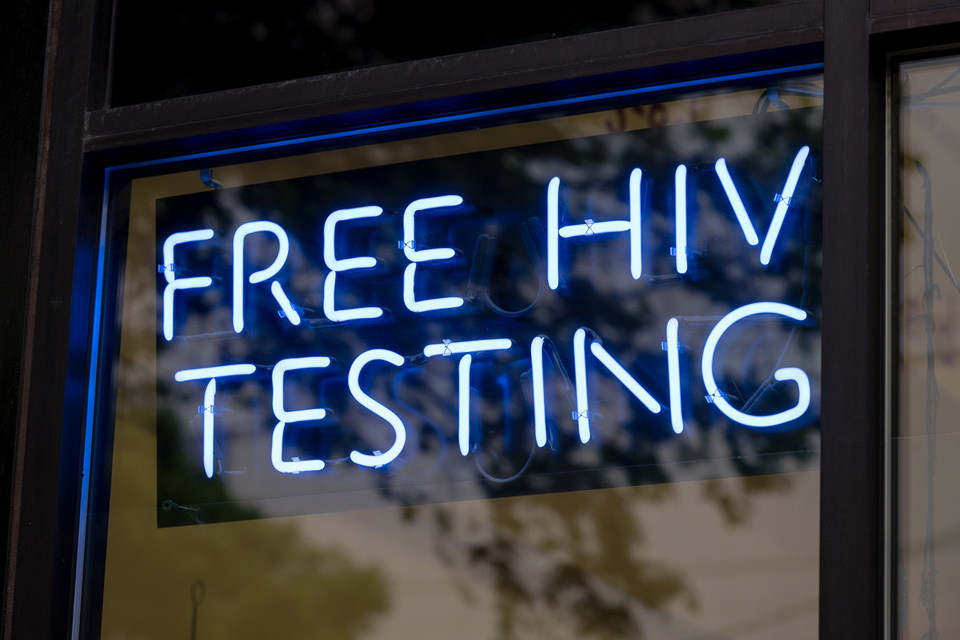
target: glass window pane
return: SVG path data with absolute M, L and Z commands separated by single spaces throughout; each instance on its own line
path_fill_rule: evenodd
M 960 163 L 960 58 L 953 57 L 903 64 L 900 69 L 902 101 L 899 106 L 901 151 L 901 293 L 899 423 L 893 444 L 898 473 L 895 498 L 898 544 L 896 593 L 899 638 L 952 637 L 960 635 L 960 611 L 945 605 L 951 596 L 960 592 L 960 546 L 956 545 L 960 522 L 956 491 L 960 477 L 960 425 L 955 418 L 960 401 L 960 331 L 960 290 L 953 268 L 960 263 L 960 219 L 955 208 L 960 189 L 956 176 Z
M 456 638 L 816 637 L 819 512 L 821 79 L 794 76 L 699 93 L 650 99 L 641 92 L 610 102 L 491 124 L 451 123 L 441 130 L 386 132 L 333 149 L 335 133 L 288 151 L 272 146 L 256 161 L 226 153 L 112 172 L 108 261 L 104 327 L 116 367 L 114 412 L 100 417 L 93 496 L 86 600 L 103 638 L 221 637 Z
M 650 0 L 640 1 L 608 0 L 585 8 L 582 2 L 514 2 L 490 0 L 472 5 L 426 0 L 292 0 L 280 3 L 243 1 L 227 3 L 204 0 L 172 0 L 163 4 L 123 0 L 117 1 L 111 105 L 118 106 L 319 75 L 327 73 L 466 52 L 718 12 L 779 3 L 788 0 Z

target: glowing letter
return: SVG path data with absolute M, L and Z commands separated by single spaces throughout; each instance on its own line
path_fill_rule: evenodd
M 172 341 L 174 332 L 174 294 L 177 290 L 204 288 L 212 285 L 212 278 L 206 277 L 176 278 L 176 267 L 174 259 L 174 249 L 178 244 L 208 240 L 214 237 L 214 232 L 210 229 L 198 230 L 171 234 L 165 241 L 163 247 L 163 265 L 161 265 L 167 284 L 164 290 L 163 299 L 163 330 L 165 340 Z
M 702 357 L 702 375 L 707 392 L 716 407 L 731 420 L 749 427 L 762 428 L 780 425 L 800 417 L 809 408 L 811 391 L 808 376 L 799 368 L 784 368 L 777 370 L 774 374 L 775 379 L 779 381 L 793 380 L 798 386 L 799 395 L 797 404 L 794 408 L 768 416 L 758 416 L 746 414 L 732 407 L 719 390 L 715 380 L 713 371 L 715 350 L 724 333 L 739 320 L 753 315 L 766 314 L 778 315 L 798 321 L 804 320 L 807 315 L 805 311 L 785 304 L 770 302 L 761 302 L 746 305 L 734 310 L 722 318 L 709 335 L 705 344 Z
M 470 353 L 511 349 L 513 342 L 508 339 L 484 339 L 480 340 L 458 342 L 446 341 L 441 344 L 427 345 L 422 352 L 426 357 L 445 356 L 456 354 L 466 354 L 460 360 L 458 369 L 459 375 L 459 408 L 458 412 L 459 424 L 459 444 L 462 455 L 467 455 L 469 448 L 469 438 L 470 396 L 469 392 L 471 357 Z
M 580 328 L 574 333 L 575 376 L 577 393 L 577 416 L 580 438 L 583 443 L 589 442 L 590 436 L 589 406 L 588 402 L 585 347 L 587 335 L 587 330 Z M 603 348 L 598 340 L 593 340 L 591 344 L 591 351 L 604 366 L 655 415 L 661 411 L 661 405 Z
M 203 404 L 200 408 L 203 414 L 203 463 L 205 474 L 212 479 L 214 471 L 214 429 L 216 382 L 217 378 L 242 375 L 249 375 L 255 372 L 256 368 L 253 364 L 238 364 L 177 371 L 174 377 L 177 382 L 200 380 L 209 380 L 205 390 Z
M 274 367 L 272 373 L 272 405 L 274 414 L 278 421 L 272 435 L 271 461 L 276 470 L 283 473 L 296 473 L 322 470 L 326 464 L 321 460 L 302 460 L 284 461 L 282 455 L 283 436 L 285 425 L 289 422 L 300 422 L 314 420 L 322 420 L 326 415 L 326 410 L 322 408 L 288 411 L 284 407 L 284 375 L 287 371 L 311 368 L 324 368 L 330 365 L 330 358 L 320 356 L 316 357 L 291 358 L 279 361 Z
M 737 189 L 733 182 L 726 165 L 724 158 L 719 158 L 715 164 L 715 168 L 728 199 L 733 208 L 737 219 L 749 244 L 753 247 L 759 243 L 759 239 L 740 197 Z
M 377 206 L 369 206 L 349 209 L 343 209 L 335 211 L 329 215 L 324 224 L 324 261 L 330 272 L 325 279 L 323 298 L 324 315 L 332 321 L 337 322 L 359 319 L 371 319 L 383 316 L 383 309 L 376 307 L 366 307 L 344 310 L 335 310 L 334 305 L 336 274 L 343 271 L 372 268 L 376 266 L 376 259 L 370 256 L 366 256 L 343 259 L 336 259 L 334 243 L 336 224 L 340 221 L 381 216 L 383 209 Z
M 641 221 L 642 208 L 641 191 L 642 170 L 634 168 L 629 179 L 629 220 L 600 221 L 586 220 L 584 224 L 577 224 L 559 227 L 559 202 L 560 178 L 553 177 L 548 184 L 547 211 L 548 222 L 547 227 L 548 242 L 547 253 L 547 267 L 548 283 L 551 289 L 557 289 L 559 285 L 559 237 L 568 238 L 587 236 L 593 236 L 607 233 L 630 232 L 631 276 L 638 280 L 642 274 L 641 246 L 642 248 Z
M 461 307 L 464 299 L 458 297 L 451 297 L 416 300 L 414 291 L 417 263 L 429 261 L 452 259 L 456 252 L 450 248 L 416 249 L 415 232 L 415 214 L 421 211 L 459 206 L 464 202 L 460 196 L 450 195 L 416 200 L 406 208 L 403 218 L 403 249 L 406 257 L 412 263 L 404 270 L 403 290 L 404 304 L 412 311 L 419 313 L 429 311 Z
M 772 256 L 773 247 L 776 241 L 789 208 L 805 162 L 809 154 L 809 147 L 805 146 L 799 150 L 794 159 L 782 192 L 777 197 L 777 205 L 770 225 L 761 248 L 760 260 L 763 265 L 768 265 Z M 721 183 L 749 244 L 753 246 L 759 243 L 759 239 L 737 190 L 727 169 L 725 159 L 721 158 L 715 162 L 715 168 Z
M 678 337 L 679 321 L 675 318 L 671 318 L 668 322 L 666 327 L 667 339 L 668 370 L 671 422 L 674 432 L 678 434 L 683 431 L 683 425 L 679 367 L 679 354 Z
M 247 222 L 239 226 L 235 232 L 233 242 L 233 325 L 236 333 L 242 333 L 244 326 L 243 301 L 244 281 L 244 240 L 247 235 L 258 232 L 269 232 L 275 235 L 279 243 L 278 255 L 270 266 L 249 275 L 249 282 L 254 284 L 266 281 L 276 275 L 285 263 L 289 253 L 289 240 L 285 231 L 277 224 L 268 221 Z M 293 307 L 277 281 L 271 285 L 271 292 L 292 324 L 299 325 L 301 321 L 299 315 Z
M 688 268 L 687 259 L 687 219 L 686 186 L 687 170 L 685 165 L 679 165 L 676 170 L 675 177 L 675 209 L 676 257 L 677 273 L 685 274 Z
M 761 248 L 760 260 L 763 265 L 769 264 L 772 254 L 773 248 L 790 204 L 806 159 L 809 153 L 809 147 L 805 146 L 800 149 L 795 157 L 783 190 L 779 196 L 779 201 L 769 228 Z
M 350 453 L 350 459 L 358 465 L 370 467 L 380 467 L 391 462 L 398 457 L 404 446 L 406 438 L 405 428 L 399 417 L 394 413 L 361 390 L 359 383 L 359 376 L 364 366 L 370 362 L 377 360 L 385 361 L 397 367 L 404 365 L 404 358 L 395 352 L 382 349 L 375 349 L 364 352 L 353 361 L 348 373 L 348 387 L 355 400 L 360 404 L 390 424 L 395 432 L 395 441 L 389 450 L 381 454 L 368 455 L 355 450 Z

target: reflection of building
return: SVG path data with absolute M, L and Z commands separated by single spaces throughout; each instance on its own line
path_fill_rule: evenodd
M 342 3 L 322 2 L 300 9 L 169 7 L 149 17 L 122 3 L 55 1 L 48 8 L 32 2 L 4 24 L 5 77 L 14 117 L 5 128 L 0 182 L 8 207 L 2 271 L 12 275 L 4 311 L 2 483 L 10 500 L 1 506 L 10 526 L 4 631 L 9 637 L 59 638 L 98 622 L 74 616 L 76 602 L 99 612 L 99 592 L 75 593 L 77 566 L 103 567 L 102 551 L 78 556 L 86 413 L 112 413 L 106 388 L 89 393 L 84 382 L 90 359 L 119 348 L 117 333 L 105 330 L 100 345 L 90 343 L 104 167 L 324 131 L 341 130 L 456 111 L 559 98 L 570 94 L 822 60 L 824 80 L 822 346 L 819 593 L 798 593 L 791 601 L 763 603 L 769 615 L 726 619 L 730 624 L 698 629 L 726 637 L 747 637 L 808 615 L 796 637 L 812 637 L 811 609 L 818 610 L 820 638 L 879 638 L 897 607 L 885 608 L 885 576 L 896 575 L 896 562 L 886 563 L 884 437 L 885 416 L 898 408 L 887 399 L 886 365 L 897 361 L 879 346 L 886 343 L 887 236 L 881 185 L 885 177 L 885 117 L 898 115 L 899 102 L 886 112 L 884 87 L 895 63 L 885 58 L 916 47 L 951 46 L 960 8 L 942 0 L 919 0 L 906 9 L 888 0 L 764 2 L 730 2 L 700 16 L 685 4 L 649 2 L 640 8 L 596 7 L 591 18 L 581 5 L 527 13 L 506 4 L 470 10 L 471 22 L 458 29 L 448 7 L 435 6 L 416 20 L 411 11 L 378 17 L 376 3 L 355 3 L 357 11 L 338 16 Z M 776 565 L 777 546 L 797 531 L 777 519 L 777 487 L 707 483 L 703 489 L 734 523 L 752 503 L 775 532 L 739 563 L 716 566 L 698 595 L 707 603 L 711 592 L 735 592 L 752 562 L 782 578 L 795 569 Z M 393 531 L 366 511 L 296 532 L 303 544 L 337 544 L 336 528 L 351 560 L 362 556 L 365 543 L 383 568 L 394 545 L 408 556 L 392 559 L 409 575 L 438 552 L 397 523 Z M 631 529 L 581 531 L 563 510 L 573 504 L 580 514 L 597 510 L 595 524 L 623 502 L 625 491 L 569 504 L 549 493 L 514 514 L 507 502 L 452 503 L 461 524 L 470 523 L 476 509 L 495 521 L 494 535 L 516 529 L 523 517 L 559 518 L 594 551 L 619 547 L 602 534 L 640 537 Z M 691 531 L 663 525 L 701 518 L 668 505 L 654 489 L 640 488 L 657 524 L 644 529 L 656 549 L 701 548 L 732 556 L 734 539 L 717 513 L 699 525 L 714 540 L 684 540 Z M 526 593 L 505 568 L 541 571 L 546 553 L 516 557 L 507 543 L 473 549 L 494 573 L 459 586 L 480 601 L 495 599 L 511 614 Z M 615 625 L 619 611 L 607 595 L 620 578 L 617 559 L 597 554 L 590 579 L 575 571 L 555 574 L 557 581 L 586 582 L 598 620 L 570 635 Z M 652 610 L 659 598 L 686 593 L 668 570 L 632 586 Z M 440 599 L 443 576 L 425 573 L 421 602 L 428 607 Z M 649 113 L 627 112 L 610 129 L 628 128 L 631 118 L 653 125 L 670 114 L 651 108 Z M 213 582 L 198 616 L 212 616 L 218 600 Z M 552 606 L 574 608 L 567 591 L 557 588 Z M 439 13 L 448 27 L 412 31 Z M 955 623 L 945 605 L 939 612 L 944 637 Z M 817 482 L 799 484 L 808 504 L 815 501 Z M 95 537 L 107 523 L 99 513 L 85 530 Z M 402 610 L 411 629 L 419 623 L 415 606 Z M 114 385 L 112 362 L 102 368 L 105 387 Z M 951 568 L 946 554 L 939 568 L 947 586 Z M 137 409 L 149 410 L 149 395 L 130 402 Z M 644 620 L 651 637 L 666 622 Z M 312 563 L 338 562 L 335 556 L 310 556 Z M 681 495 L 693 485 L 661 485 Z M 93 459 L 94 469 L 106 469 L 108 461 Z M 923 464 L 919 453 L 904 465 Z M 784 558 L 798 551 L 783 544 Z M 807 570 L 804 585 L 817 582 Z M 684 630 L 666 625 L 665 635 Z M 729 606 L 747 607 L 748 597 Z

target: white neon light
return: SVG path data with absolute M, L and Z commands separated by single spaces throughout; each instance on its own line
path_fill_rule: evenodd
M 174 376 L 175 381 L 180 382 L 241 375 L 250 375 L 256 371 L 256 366 L 252 364 L 235 364 L 184 370 L 176 372 Z
M 293 306 L 283 290 L 279 282 L 275 281 L 271 285 L 271 292 L 280 305 L 285 315 L 293 325 L 297 326 L 302 322 L 299 314 Z
M 586 224 L 579 224 L 567 225 L 559 229 L 559 235 L 564 238 L 568 238 L 606 233 L 627 231 L 631 229 L 631 221 L 621 220 L 614 221 L 597 221 Z
M 204 472 L 208 478 L 212 478 L 214 473 L 214 431 L 216 384 L 216 377 L 209 380 L 205 389 L 202 410 L 203 408 L 203 419 L 202 452 Z
M 737 190 L 728 171 L 724 158 L 719 158 L 715 164 L 715 169 L 720 179 L 721 183 L 747 241 L 752 246 L 759 244 L 759 239 Z
M 383 316 L 383 309 L 378 307 L 362 307 L 350 309 L 343 309 L 337 310 L 334 305 L 334 297 L 337 271 L 331 271 L 326 277 L 324 282 L 323 303 L 324 315 L 330 320 L 336 322 L 342 322 L 361 319 L 373 319 Z
M 274 414 L 278 421 L 287 422 L 295 422 L 324 419 L 327 413 L 325 409 L 321 408 L 288 411 L 284 409 L 284 374 L 289 371 L 304 369 L 325 368 L 331 364 L 331 358 L 322 356 L 290 358 L 278 361 L 272 370 L 272 406 Z
M 679 351 L 678 338 L 679 322 L 677 318 L 671 318 L 668 322 L 666 328 L 667 339 L 668 373 L 671 424 L 675 434 L 680 434 L 684 428 L 682 412 L 679 365 Z
M 333 322 L 343 322 L 352 320 L 377 318 L 383 316 L 383 310 L 378 307 L 365 307 L 352 309 L 336 310 L 334 305 L 336 273 L 350 270 L 374 268 L 378 263 L 373 256 L 362 256 L 344 259 L 335 258 L 335 232 L 337 223 L 346 220 L 377 217 L 383 213 L 382 208 L 377 206 L 367 206 L 334 211 L 327 218 L 324 224 L 324 263 L 330 271 L 325 279 L 323 297 L 324 315 Z
M 405 306 L 410 310 L 419 313 L 443 309 L 458 308 L 464 304 L 464 300 L 459 297 L 448 297 L 416 300 L 414 291 L 415 277 L 417 264 L 409 264 L 405 269 L 404 273 L 403 288 L 403 295 Z
M 447 342 L 439 344 L 433 344 L 425 346 L 423 350 L 424 356 L 429 357 L 468 353 L 511 349 L 510 348 L 514 345 L 510 339 L 484 339 L 478 340 L 455 342 Z
M 682 274 L 686 273 L 688 268 L 687 257 L 687 197 L 686 188 L 687 168 L 682 164 L 677 167 L 675 175 L 676 224 L 676 263 L 678 273 Z
M 195 289 L 209 287 L 213 281 L 211 277 L 194 277 L 188 278 L 176 279 L 166 285 L 163 295 L 163 330 L 165 340 L 170 341 L 174 338 L 174 295 L 176 291 L 188 289 Z
M 731 420 L 749 427 L 762 428 L 780 425 L 800 417 L 808 409 L 810 401 L 810 385 L 808 376 L 799 368 L 784 368 L 776 371 L 773 376 L 779 381 L 791 380 L 797 383 L 799 390 L 798 402 L 794 408 L 768 416 L 757 416 L 744 413 L 734 408 L 718 390 L 713 371 L 713 362 L 716 348 L 725 331 L 742 319 L 753 315 L 766 314 L 778 315 L 798 321 L 804 320 L 807 315 L 805 311 L 785 304 L 772 302 L 761 302 L 746 305 L 734 310 L 722 318 L 710 333 L 705 344 L 702 357 L 702 375 L 706 390 L 716 407 Z
M 172 234 L 164 241 L 163 250 L 163 273 L 167 283 L 163 295 L 163 331 L 165 340 L 172 341 L 174 334 L 174 293 L 179 290 L 205 288 L 212 285 L 212 278 L 208 277 L 176 278 L 176 264 L 174 254 L 174 248 L 180 244 L 208 240 L 214 238 L 214 231 L 210 228 Z
M 249 283 L 256 284 L 267 280 L 276 275 L 285 263 L 289 254 L 289 240 L 285 231 L 278 224 L 268 221 L 258 221 L 245 223 L 239 226 L 234 234 L 233 245 L 233 325 L 236 333 L 241 333 L 244 327 L 243 306 L 244 274 L 244 240 L 250 233 L 265 232 L 272 233 L 278 239 L 279 247 L 277 256 L 269 267 L 251 273 L 248 278 Z M 299 317 L 295 312 L 293 316 L 287 316 L 293 324 L 299 324 L 293 320 L 295 316 L 299 322 Z M 283 307 L 283 302 L 274 290 L 274 295 Z M 287 298 L 280 289 L 281 297 Z
M 163 250 L 163 271 L 165 278 L 168 283 L 172 283 L 175 278 L 175 269 L 174 248 L 179 244 L 208 240 L 214 238 L 214 231 L 211 229 L 202 229 L 193 231 L 173 233 L 164 241 Z
M 416 200 L 406 207 L 403 217 L 403 246 L 404 254 L 411 263 L 404 271 L 403 290 L 404 303 L 409 310 L 419 313 L 443 309 L 457 308 L 463 305 L 463 298 L 451 297 L 417 300 L 414 292 L 414 288 L 417 263 L 429 261 L 450 259 L 456 255 L 454 250 L 450 248 L 416 249 L 415 232 L 415 213 L 431 209 L 455 207 L 463 204 L 463 199 L 455 194 Z
M 204 471 L 208 478 L 212 478 L 214 471 L 214 439 L 216 378 L 253 374 L 257 368 L 252 364 L 236 364 L 177 371 L 174 375 L 175 381 L 180 382 L 210 379 L 205 389 L 202 408 L 203 418 L 203 452 L 202 452 Z
M 577 404 L 577 419 L 580 438 L 583 443 L 589 442 L 591 436 L 590 431 L 589 404 L 587 389 L 586 356 L 586 345 L 587 333 L 585 329 L 581 328 L 574 333 L 574 351 Z M 660 413 L 662 407 L 602 346 L 599 342 L 591 341 L 590 347 L 593 354 L 616 378 L 654 414 Z
M 545 447 L 547 440 L 544 373 L 543 356 L 544 345 L 546 338 L 543 336 L 536 336 L 531 343 L 531 364 L 533 379 L 533 389 L 535 436 L 538 447 Z
M 283 438 L 286 422 L 280 420 L 274 428 L 271 441 L 271 462 L 275 469 L 282 473 L 298 474 L 302 472 L 317 471 L 324 469 L 325 465 L 324 461 L 319 459 L 305 460 L 295 460 L 287 461 L 283 459 L 282 454 Z
M 376 258 L 365 256 L 338 260 L 335 256 L 335 231 L 337 223 L 348 220 L 376 217 L 380 216 L 384 210 L 378 206 L 367 206 L 354 208 L 337 210 L 329 214 L 324 224 L 324 261 L 327 268 L 333 271 L 341 271 L 365 268 L 371 268 L 376 266 Z
M 547 256 L 547 265 L 548 285 L 555 290 L 559 285 L 559 238 L 568 238 L 592 236 L 610 233 L 630 232 L 631 274 L 635 280 L 641 277 L 642 266 L 641 205 L 640 189 L 642 174 L 641 169 L 634 169 L 630 176 L 630 212 L 628 220 L 597 221 L 589 220 L 582 224 L 559 226 L 559 201 L 560 179 L 556 177 L 552 178 L 548 184 L 547 205 L 547 233 L 548 237 Z
M 465 457 L 469 452 L 470 420 L 470 367 L 472 362 L 472 358 L 470 354 L 466 354 L 461 359 L 459 363 L 459 388 L 458 437 L 460 452 Z
M 548 285 L 553 291 L 559 287 L 559 239 L 559 195 L 560 181 L 559 177 L 553 177 L 548 184 L 547 211 L 548 222 L 547 235 L 547 257 Z
M 642 274 L 642 228 L 641 224 L 642 210 L 641 190 L 642 172 L 639 168 L 635 168 L 630 174 L 629 183 L 630 217 L 631 234 L 630 238 L 631 246 L 631 275 L 636 280 L 640 279 Z
M 355 450 L 350 453 L 350 459 L 358 465 L 370 467 L 380 467 L 389 463 L 398 457 L 404 446 L 406 438 L 405 428 L 400 418 L 392 411 L 378 402 L 361 390 L 359 383 L 359 376 L 364 366 L 372 361 L 379 360 L 385 361 L 397 367 L 402 366 L 405 359 L 400 355 L 392 351 L 381 349 L 375 349 L 364 352 L 353 361 L 348 373 L 348 387 L 352 395 L 357 402 L 384 420 L 392 426 L 395 432 L 395 441 L 389 450 L 381 454 L 368 455 Z
M 628 371 L 624 368 L 597 342 L 590 342 L 591 351 L 601 363 L 605 365 L 610 372 L 653 413 L 658 414 L 661 410 L 661 405 L 632 377 Z
M 455 254 L 454 250 L 449 248 L 437 248 L 422 250 L 416 250 L 415 233 L 415 214 L 421 211 L 432 209 L 455 207 L 463 203 L 462 197 L 455 195 L 442 196 L 420 199 L 413 202 L 406 208 L 403 217 L 403 225 L 404 229 L 403 236 L 404 252 L 408 260 L 412 262 L 420 262 L 453 258 Z
M 772 255 L 773 248 L 780 231 L 796 187 L 803 169 L 804 163 L 809 153 L 809 146 L 804 146 L 798 152 L 794 159 L 772 220 L 761 249 L 760 260 L 763 265 L 768 265 Z
M 575 378 L 577 401 L 577 418 L 579 434 L 582 443 L 588 443 L 590 439 L 589 404 L 587 390 L 586 363 L 585 345 L 586 341 L 586 331 L 582 327 L 574 333 Z

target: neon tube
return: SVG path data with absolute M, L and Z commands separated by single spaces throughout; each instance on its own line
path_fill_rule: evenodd
M 786 182 L 769 228 L 761 249 L 760 261 L 764 265 L 768 265 L 771 259 L 773 248 L 792 200 L 794 192 L 803 169 L 804 163 L 809 153 L 809 146 L 804 146 L 798 152 L 793 162 Z
M 734 310 L 722 318 L 710 333 L 705 344 L 702 357 L 702 375 L 707 393 L 712 399 L 715 406 L 725 415 L 733 421 L 748 427 L 763 428 L 780 425 L 800 417 L 809 408 L 810 398 L 810 385 L 808 376 L 799 368 L 786 368 L 777 370 L 774 374 L 775 379 L 779 381 L 791 380 L 797 383 L 799 390 L 798 402 L 794 408 L 768 416 L 757 416 L 744 413 L 734 408 L 719 391 L 713 372 L 715 350 L 724 333 L 739 320 L 755 315 L 764 314 L 778 315 L 798 321 L 804 320 L 808 316 L 805 311 L 788 305 L 772 302 L 761 302 L 746 305 Z

